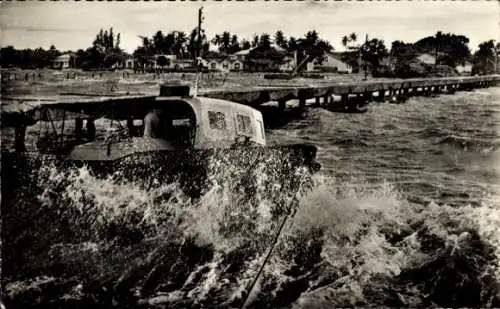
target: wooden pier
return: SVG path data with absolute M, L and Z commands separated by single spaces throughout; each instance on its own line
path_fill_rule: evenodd
M 288 85 L 256 87 L 249 89 L 242 89 L 235 91 L 224 91 L 208 90 L 200 91 L 199 96 L 223 99 L 259 108 L 262 104 L 274 101 L 278 103 L 278 112 L 286 109 L 288 100 L 298 100 L 298 108 L 304 108 L 307 101 L 314 100 L 315 106 L 322 106 L 328 109 L 349 112 L 360 112 L 359 108 L 365 105 L 369 102 L 390 100 L 395 103 L 405 101 L 409 96 L 423 95 L 428 96 L 442 93 L 452 94 L 458 91 L 470 91 L 474 89 L 494 86 L 500 83 L 500 75 L 490 75 L 486 76 L 433 78 L 428 78 L 384 81 L 373 81 L 346 83 L 317 82 L 313 85 Z M 47 108 L 52 110 L 50 121 L 54 118 L 69 119 L 76 119 L 75 133 L 77 137 L 81 135 L 82 126 L 81 115 L 71 116 L 71 112 L 65 113 L 76 109 L 82 110 L 73 112 L 85 114 L 84 110 L 101 109 L 110 109 L 115 116 L 131 111 L 128 105 L 132 102 L 148 104 L 155 101 L 157 96 L 151 95 L 136 95 L 116 93 L 112 95 L 79 95 L 75 94 L 61 95 L 49 98 L 9 98 L 2 98 L 1 123 L 2 127 L 15 127 L 15 148 L 19 151 L 23 151 L 26 128 L 39 120 L 47 121 L 46 116 L 43 112 Z M 87 117 L 87 129 L 90 133 L 95 131 L 93 125 L 95 118 Z M 161 87 L 159 95 L 167 95 L 169 87 Z M 341 98 L 334 101 L 334 96 Z M 9 101 L 14 104 L 4 104 Z
M 460 77 L 426 78 L 407 79 L 384 81 L 370 81 L 347 83 L 334 83 L 326 81 L 317 81 L 312 85 L 292 85 L 266 86 L 234 91 L 217 90 L 200 91 L 199 95 L 228 100 L 256 107 L 271 101 L 276 101 L 281 109 L 285 109 L 287 101 L 294 100 L 299 100 L 299 107 L 304 107 L 307 100 L 314 99 L 316 104 L 322 106 L 348 108 L 352 105 L 373 101 L 400 100 L 417 95 L 429 95 L 443 93 L 451 94 L 457 91 L 468 91 L 478 88 L 488 87 L 496 85 L 500 82 L 500 75 L 490 75 L 486 76 Z M 335 102 L 332 96 L 341 96 L 340 102 Z

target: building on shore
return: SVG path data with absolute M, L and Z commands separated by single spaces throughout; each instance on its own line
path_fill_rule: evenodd
M 132 56 L 127 56 L 124 61 L 123 66 L 124 69 L 128 69 L 130 70 L 134 69 L 137 65 L 137 63 L 136 59 Z
M 455 67 L 456 71 L 461 75 L 471 75 L 472 71 L 472 67 L 473 67 L 472 63 L 468 61 L 467 61 L 462 64 L 459 64 L 459 65 Z
M 240 51 L 234 54 L 240 61 L 244 63 L 244 70 L 251 72 L 276 72 L 293 70 L 293 66 L 291 63 L 291 59 L 286 50 L 275 44 L 271 44 L 267 47 L 260 46 Z
M 73 59 L 73 57 L 71 54 L 67 53 L 59 56 L 54 60 L 53 64 L 53 68 L 56 69 L 67 69 L 73 66 L 73 63 L 71 63 Z
M 176 55 L 164 54 L 157 54 L 152 56 L 139 58 L 127 59 L 124 66 L 125 69 L 129 69 L 131 65 L 134 70 L 145 71 L 149 72 L 154 71 L 181 71 L 194 70 L 195 68 L 193 59 L 179 59 Z
M 419 54 L 416 58 L 416 60 L 420 62 L 428 65 L 432 65 L 436 64 L 436 57 L 438 58 L 438 64 L 439 62 L 439 58 L 446 56 L 447 54 L 442 52 L 438 52 L 436 56 L 436 54 L 437 53 L 423 53 Z
M 207 60 L 206 59 L 208 69 L 212 71 L 228 71 L 239 72 L 244 70 L 244 63 L 241 59 L 241 56 L 233 55 L 220 55 Z
M 284 72 L 292 72 L 295 68 L 296 65 L 294 57 L 286 56 L 282 59 L 284 60 L 279 64 L 279 71 Z
M 326 52 L 323 60 L 320 64 L 318 60 L 314 61 L 314 65 L 313 69 L 318 70 L 323 72 L 348 73 L 352 73 L 353 69 L 351 65 L 341 60 L 341 54 L 338 53 Z

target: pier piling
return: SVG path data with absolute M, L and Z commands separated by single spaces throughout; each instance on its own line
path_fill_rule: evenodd
M 75 121 L 75 138 L 77 142 L 80 142 L 82 140 L 83 134 L 83 119 L 81 118 L 76 118 Z
M 25 144 L 26 126 L 24 123 L 19 123 L 15 128 L 15 150 L 18 152 L 25 152 L 26 150 Z
M 86 122 L 87 136 L 90 142 L 95 140 L 96 133 L 96 129 L 94 121 L 94 119 L 90 118 L 88 118 Z
M 286 100 L 284 99 L 282 99 L 278 101 L 278 107 L 281 112 L 284 112 L 286 108 Z
M 326 106 L 330 104 L 330 97 L 329 95 L 325 95 L 323 98 L 323 104 Z
M 386 93 L 385 89 L 380 89 L 378 90 L 378 94 L 377 101 L 380 102 L 384 102 L 385 100 L 385 93 Z
M 132 136 L 134 135 L 134 125 L 133 120 L 135 119 L 131 118 L 128 118 L 127 121 L 127 126 L 129 134 Z
M 303 97 L 299 99 L 299 108 L 305 108 L 306 104 L 306 98 L 303 98 Z

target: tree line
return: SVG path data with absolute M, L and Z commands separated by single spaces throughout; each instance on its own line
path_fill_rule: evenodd
M 316 30 L 307 31 L 302 37 L 286 37 L 283 31 L 278 31 L 272 36 L 267 33 L 257 34 L 248 40 L 228 31 L 220 33 L 209 39 L 202 28 L 201 34 L 196 27 L 188 34 L 182 31 L 173 31 L 166 33 L 158 31 L 150 37 L 140 35 L 141 43 L 132 54 L 140 64 L 146 64 L 155 55 L 174 55 L 180 59 L 193 59 L 197 56 L 208 58 L 235 53 L 253 48 L 248 54 L 249 59 L 277 59 L 285 55 L 296 55 L 298 63 L 312 62 L 321 64 L 325 58 L 325 53 L 335 51 L 330 42 L 321 38 Z M 375 75 L 388 70 L 397 76 L 415 75 L 416 58 L 419 54 L 427 53 L 435 56 L 436 66 L 448 66 L 452 68 L 470 61 L 473 65 L 475 72 L 482 74 L 492 73 L 495 67 L 496 55 L 500 50 L 500 43 L 495 44 L 493 40 L 481 43 L 477 51 L 472 55 L 468 45 L 469 41 L 467 36 L 438 32 L 434 35 L 426 37 L 414 43 L 406 43 L 399 40 L 392 42 L 389 50 L 385 45 L 384 41 L 376 38 L 360 40 L 355 32 L 343 36 L 340 43 L 347 50 L 341 54 L 342 60 L 352 66 L 355 71 L 370 71 Z M 111 29 L 101 29 L 96 35 L 90 47 L 75 51 L 72 66 L 85 69 L 110 69 L 123 62 L 127 54 L 120 48 L 120 34 Z M 1 48 L 0 59 L 1 67 L 39 68 L 50 67 L 55 59 L 63 53 L 53 46 L 46 50 L 42 48 L 18 50 L 11 46 Z M 162 59 L 160 65 L 169 65 L 169 59 Z M 283 50 L 278 56 L 273 45 Z M 218 52 L 210 51 L 210 45 L 216 46 Z M 385 59 L 390 59 L 390 65 L 386 63 Z

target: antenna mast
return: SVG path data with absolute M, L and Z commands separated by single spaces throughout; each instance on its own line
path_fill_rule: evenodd
M 199 69 L 198 58 L 201 58 L 201 26 L 203 19 L 203 7 L 201 7 L 198 12 L 198 27 L 197 36 L 198 34 L 195 55 L 194 63 L 196 71 L 196 77 L 195 84 L 194 97 L 197 97 L 198 88 L 199 76 Z
M 366 59 L 366 57 L 363 62 L 364 62 L 365 73 L 364 78 L 365 82 L 367 79 L 367 73 L 368 67 Z M 366 34 L 365 43 L 365 48 L 367 48 L 368 38 L 368 34 Z

